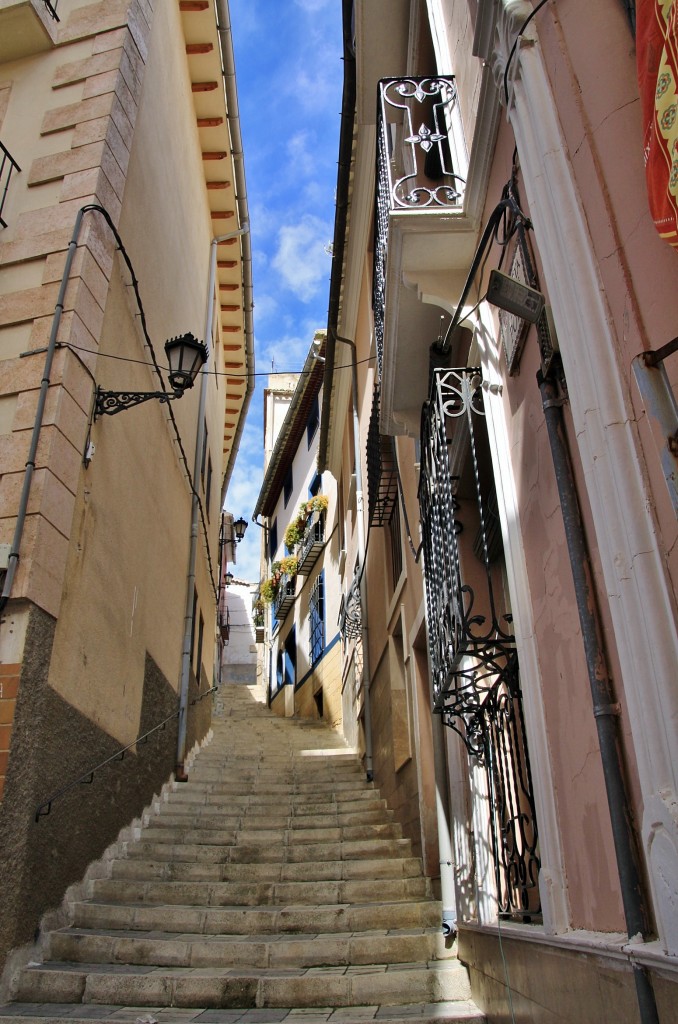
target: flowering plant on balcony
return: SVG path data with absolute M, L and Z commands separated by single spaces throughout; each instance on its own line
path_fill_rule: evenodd
M 298 559 L 294 556 L 290 555 L 285 557 L 278 561 L 273 562 L 272 567 L 272 575 L 260 585 L 260 596 L 261 600 L 269 604 L 274 602 L 277 596 L 282 581 L 284 577 L 292 577 L 296 576 L 298 567 Z
M 291 522 L 286 529 L 284 538 L 286 547 L 291 550 L 298 546 L 302 539 L 305 531 L 308 520 L 315 511 L 322 512 L 327 510 L 329 502 L 327 495 L 319 494 L 300 504 L 298 513 L 296 519 Z

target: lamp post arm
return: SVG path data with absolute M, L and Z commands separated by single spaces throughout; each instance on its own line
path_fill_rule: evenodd
M 103 415 L 114 415 L 120 412 L 153 399 L 165 404 L 182 396 L 183 391 L 167 392 L 142 392 L 120 391 L 107 391 L 99 387 L 97 389 L 93 420 Z

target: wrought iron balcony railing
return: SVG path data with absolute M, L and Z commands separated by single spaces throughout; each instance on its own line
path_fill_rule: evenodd
M 0 226 L 7 227 L 7 224 L 3 218 L 3 210 L 9 186 L 10 179 L 14 171 L 20 171 L 21 169 L 4 145 L 0 141 Z
M 375 385 L 367 442 L 368 511 L 370 526 L 384 526 L 389 523 L 395 505 L 398 499 L 398 474 L 394 448 L 394 438 L 380 434 L 379 421 L 379 408 L 380 386 Z
M 323 548 L 325 539 L 325 522 L 326 512 L 317 510 L 309 518 L 306 528 L 297 552 L 298 564 L 297 574 L 307 576 L 309 575 Z
M 291 577 L 283 574 L 273 606 L 274 615 L 279 621 L 283 620 L 294 603 L 295 595 L 295 583 L 296 577 Z
M 540 914 L 538 835 L 520 688 L 518 660 L 511 613 L 504 596 L 503 547 L 497 538 L 494 487 L 486 433 L 480 371 L 474 368 L 434 370 L 430 395 L 422 416 L 422 446 L 419 500 L 424 541 L 427 614 L 434 695 L 434 710 L 442 715 L 444 723 L 460 735 L 474 764 L 484 769 L 490 808 L 489 837 L 494 859 L 497 896 L 500 915 L 532 920 Z
M 452 75 L 434 78 L 395 78 L 382 80 L 379 84 L 377 138 L 377 185 L 373 287 L 373 305 L 380 379 L 383 359 L 383 326 L 389 222 L 390 214 L 447 213 L 461 210 L 465 181 L 458 171 L 462 161 L 456 155 L 463 136 L 459 114 L 455 80 Z

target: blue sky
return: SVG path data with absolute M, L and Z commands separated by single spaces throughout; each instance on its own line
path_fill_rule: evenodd
M 250 521 L 263 475 L 263 391 L 271 369 L 290 372 L 301 369 L 315 330 L 326 327 L 331 258 L 326 250 L 332 239 L 343 73 L 341 15 L 341 0 L 230 0 L 230 5 L 249 206 L 253 255 L 254 322 L 257 382 L 226 501 L 227 510 Z M 252 522 L 237 552 L 236 576 L 256 582 L 259 575 L 259 547 L 262 533 Z

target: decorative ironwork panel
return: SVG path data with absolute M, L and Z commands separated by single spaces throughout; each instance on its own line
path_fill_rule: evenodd
M 453 75 L 434 78 L 413 77 L 384 79 L 379 84 L 377 119 L 377 166 L 374 241 L 373 291 L 372 297 L 379 381 L 382 377 L 386 270 L 390 213 L 404 214 L 424 211 L 448 213 L 452 210 L 461 210 L 465 181 L 454 166 L 449 142 L 454 122 L 461 133 L 455 80 Z
M 453 167 L 449 141 L 453 113 L 458 102 L 454 77 L 383 79 L 379 85 L 379 132 L 383 139 L 388 157 L 389 200 L 391 209 L 416 210 L 427 208 L 455 209 L 460 206 L 465 182 Z
M 435 710 L 462 739 L 471 758 L 486 771 L 491 811 L 490 831 L 500 915 L 532 919 L 540 913 L 538 882 L 539 861 L 537 825 L 522 709 L 517 653 L 510 609 L 505 606 L 503 578 L 497 550 L 496 501 L 491 473 L 483 466 L 484 412 L 481 374 L 477 368 L 434 370 L 430 396 L 422 416 L 422 463 L 419 498 L 424 540 L 427 614 Z M 449 451 L 459 453 L 453 468 Z
M 377 385 L 374 390 L 373 402 L 367 440 L 368 513 L 370 525 L 382 527 L 388 524 L 398 497 L 398 477 L 393 438 L 379 434 L 379 409 L 380 389 Z
M 342 597 L 340 608 L 339 623 L 343 644 L 347 645 L 350 641 L 358 640 L 361 636 L 362 624 L 362 608 L 360 590 L 360 572 L 357 571 L 347 594 Z
M 389 194 L 388 153 L 384 131 L 379 131 L 377 137 L 377 175 L 375 205 L 373 272 L 372 289 L 372 303 L 378 373 L 378 380 L 381 381 L 383 374 L 383 357 L 387 251 L 388 247 L 388 229 L 390 202 Z
M 7 224 L 3 218 L 2 214 L 12 174 L 15 170 L 20 172 L 20 167 L 3 144 L 0 141 L 0 226 L 7 227 Z

